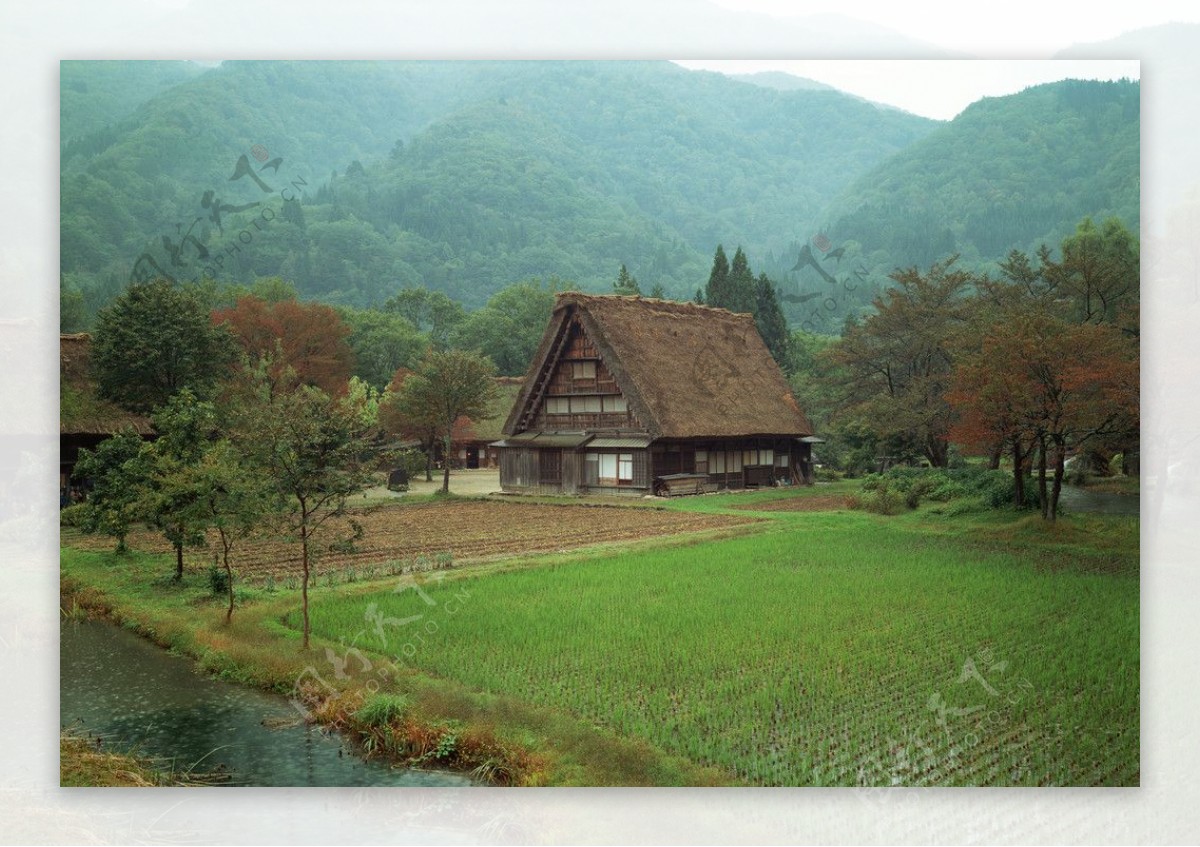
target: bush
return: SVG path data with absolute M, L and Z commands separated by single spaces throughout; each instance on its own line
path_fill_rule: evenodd
M 859 499 L 859 507 L 883 514 L 893 514 L 899 509 L 894 501 L 903 502 L 909 509 L 915 509 L 925 500 L 943 502 L 974 497 L 987 508 L 1005 508 L 1012 505 L 1014 497 L 1014 482 L 1010 471 L 968 467 L 945 469 L 935 468 L 895 467 L 882 474 L 870 474 L 863 480 L 862 489 L 865 495 Z M 1037 507 L 1039 501 L 1035 484 L 1031 480 L 1025 489 L 1025 508 Z
M 229 588 L 229 576 L 225 570 L 215 565 L 211 565 L 208 571 L 208 580 L 213 595 L 218 597 L 227 595 Z
M 354 719 L 357 723 L 369 727 L 379 727 L 391 725 L 401 720 L 408 712 L 410 705 L 409 699 L 402 695 L 380 693 L 374 695 L 364 702 L 353 714 Z
M 887 515 L 894 515 L 901 511 L 903 500 L 902 494 L 890 486 L 887 480 L 869 480 L 872 486 L 868 489 L 864 483 L 864 494 L 851 500 L 851 506 L 878 514 Z

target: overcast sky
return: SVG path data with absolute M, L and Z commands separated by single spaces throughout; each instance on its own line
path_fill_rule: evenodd
M 983 3 L 940 2 L 898 3 L 893 0 L 843 0 L 835 4 L 797 0 L 709 0 L 723 8 L 793 18 L 831 12 L 887 27 L 907 36 L 933 45 L 980 56 L 998 57 L 997 48 L 1012 57 L 1048 57 L 1071 44 L 1108 40 L 1128 31 L 1169 22 L 1200 22 L 1200 7 L 1192 0 L 1141 0 L 1124 3 L 1070 3 L 1041 0 L 1011 0 Z
M 732 74 L 777 70 L 816 80 L 857 95 L 935 119 L 951 119 L 969 104 L 983 97 L 1012 94 L 1032 85 L 1069 78 L 1102 79 L 1139 78 L 1139 62 L 1135 60 L 1007 60 L 985 59 L 963 60 L 754 60 L 682 60 L 677 63 L 687 68 L 712 70 Z

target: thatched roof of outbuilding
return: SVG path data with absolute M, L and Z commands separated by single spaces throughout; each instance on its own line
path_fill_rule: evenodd
M 90 372 L 91 338 L 88 333 L 60 334 L 60 433 L 66 435 L 111 435 L 128 429 L 142 435 L 153 435 L 153 427 L 147 417 L 129 412 L 112 402 L 98 397 Z
M 558 295 L 555 309 L 526 379 L 526 384 L 505 426 L 505 434 L 512 435 L 534 380 L 564 323 L 576 315 L 635 412 L 655 438 L 737 437 L 755 435 L 813 435 L 812 427 L 794 397 L 783 374 L 759 335 L 752 316 L 700 305 L 635 296 L 594 296 L 568 291 Z
M 476 441 L 493 442 L 503 437 L 502 430 L 507 416 L 518 396 L 524 381 L 524 377 L 496 377 L 495 381 L 497 390 L 489 407 L 489 417 L 478 421 L 471 419 L 469 423 L 470 427 L 471 440 Z

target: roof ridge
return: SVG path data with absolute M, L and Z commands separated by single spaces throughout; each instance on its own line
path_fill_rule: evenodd
M 577 291 L 556 292 L 555 310 L 567 303 L 601 303 L 617 301 L 627 303 L 636 303 L 659 307 L 661 311 L 689 312 L 709 315 L 722 314 L 734 317 L 754 317 L 750 312 L 734 312 L 726 308 L 694 303 L 690 301 L 682 301 L 649 297 L 641 295 L 591 294 Z

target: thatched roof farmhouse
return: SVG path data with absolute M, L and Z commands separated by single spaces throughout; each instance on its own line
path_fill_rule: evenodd
M 559 295 L 551 319 L 496 446 L 501 452 L 501 485 L 509 491 L 634 493 L 696 491 L 811 482 L 811 426 L 758 333 L 752 316 L 697 305 L 641 297 L 593 296 L 570 292 Z

